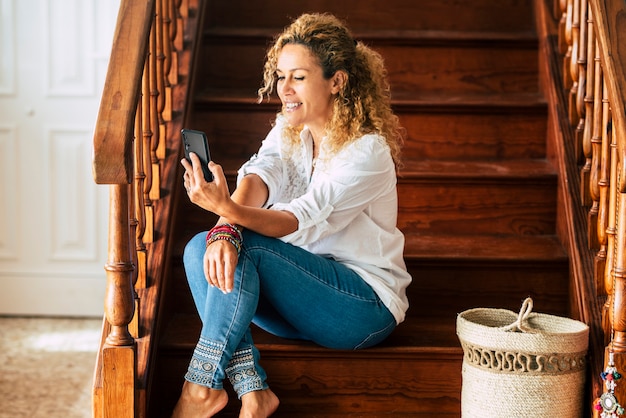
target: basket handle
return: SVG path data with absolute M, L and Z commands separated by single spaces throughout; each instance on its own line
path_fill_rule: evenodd
M 528 297 L 524 301 L 521 307 L 517 320 L 511 324 L 500 328 L 505 331 L 521 332 L 530 333 L 537 333 L 537 331 L 531 328 L 524 326 L 524 323 L 532 312 L 533 304 L 532 298 Z

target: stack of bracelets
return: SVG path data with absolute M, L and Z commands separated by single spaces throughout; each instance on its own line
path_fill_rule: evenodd
M 219 240 L 224 240 L 229 242 L 235 247 L 237 251 L 237 255 L 239 256 L 241 249 L 243 241 L 243 237 L 241 231 L 235 226 L 231 224 L 226 223 L 214 226 L 207 234 L 206 239 L 206 247 Z

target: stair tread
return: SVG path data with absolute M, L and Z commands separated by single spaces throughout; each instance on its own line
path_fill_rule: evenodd
M 389 1 L 361 1 L 357 3 L 344 1 L 324 0 L 293 2 L 283 2 L 275 0 L 256 3 L 242 0 L 219 2 L 219 6 L 215 5 L 207 16 L 206 26 L 217 27 L 230 26 L 275 28 L 279 30 L 289 23 L 290 19 L 304 12 L 328 12 L 346 21 L 354 33 L 373 28 L 388 29 L 451 29 L 471 31 L 488 30 L 507 31 L 534 30 L 531 3 L 512 0 L 494 0 L 463 2 L 453 1 L 421 0 L 418 4 L 411 0 Z M 269 13 L 268 10 L 281 10 L 277 13 Z
M 521 180 L 527 181 L 533 179 L 555 178 L 556 172 L 551 164 L 546 159 L 525 159 L 521 160 L 495 160 L 457 161 L 435 160 L 419 160 L 405 161 L 397 181 L 402 182 L 417 178 L 422 179 L 428 178 L 441 179 L 469 179 L 476 180 L 481 179 L 485 180 L 489 179 L 498 181 Z
M 516 262 L 567 262 L 567 255 L 557 237 L 552 235 L 505 235 L 501 236 L 493 235 L 442 236 L 432 236 L 413 233 L 405 233 L 405 248 L 404 255 L 406 259 L 435 261 L 450 260 L 466 260 L 474 262 L 487 261 Z
M 496 160 L 486 161 L 482 160 L 470 161 L 420 160 L 405 161 L 398 177 L 398 183 L 408 183 L 418 181 L 434 180 L 441 181 L 447 180 L 454 181 L 463 180 L 467 182 L 491 181 L 504 182 L 515 182 L 546 181 L 553 182 L 556 178 L 556 172 L 550 163 L 543 159 L 527 159 L 523 160 Z M 220 158 L 216 156 L 215 162 L 223 166 L 226 176 L 235 177 L 238 169 L 245 161 L 243 157 L 238 159 L 230 158 Z
M 457 355 L 461 353 L 461 348 L 455 331 L 456 325 L 456 317 L 447 318 L 426 318 L 422 321 L 415 318 L 401 323 L 387 340 L 378 346 L 363 351 L 364 355 L 375 351 L 377 356 L 386 354 L 396 356 L 404 353 L 413 355 L 421 353 L 437 353 L 443 355 Z M 324 348 L 310 342 L 286 339 L 274 336 L 253 326 L 253 334 L 256 346 L 268 356 L 271 351 L 283 356 L 319 355 L 328 357 L 332 352 L 340 356 L 343 350 L 333 350 Z M 177 314 L 172 319 L 160 343 L 161 347 L 166 350 L 189 350 L 195 346 L 200 329 L 200 322 L 196 315 L 184 314 Z
M 545 98 L 538 92 L 516 92 L 465 93 L 460 94 L 451 92 L 426 92 L 418 94 L 411 92 L 404 93 L 402 90 L 392 91 L 392 105 L 397 108 L 416 107 L 424 108 L 435 107 L 443 107 L 458 108 L 462 107 L 485 108 L 494 108 L 503 112 L 512 109 L 520 109 L 525 108 L 540 111 L 544 111 L 546 104 Z
M 544 97 L 538 92 L 509 92 L 482 94 L 473 93 L 461 94 L 453 94 L 449 92 L 435 93 L 431 92 L 417 95 L 413 93 L 403 94 L 401 90 L 392 92 L 392 107 L 418 107 L 427 109 L 434 107 L 486 107 L 504 110 L 508 109 L 531 108 L 541 110 L 545 109 L 546 103 Z M 261 103 L 257 102 L 258 98 L 255 91 L 226 88 L 211 88 L 198 91 L 195 96 L 195 102 L 200 106 L 204 105 L 241 106 L 247 107 L 252 106 L 258 110 L 262 110 L 267 107 L 277 107 L 281 105 L 278 98 L 274 96 L 269 100 L 265 100 Z
M 509 32 L 497 31 L 474 30 L 416 29 L 367 29 L 353 32 L 354 38 L 365 42 L 380 41 L 409 43 L 444 42 L 468 42 L 492 45 L 493 42 L 503 42 L 525 44 L 536 48 L 536 44 L 538 40 L 536 32 L 531 30 L 521 30 Z M 217 38 L 243 39 L 247 42 L 259 42 L 266 43 L 268 39 L 272 39 L 283 29 L 276 27 L 236 27 L 214 26 L 204 30 L 204 37 Z

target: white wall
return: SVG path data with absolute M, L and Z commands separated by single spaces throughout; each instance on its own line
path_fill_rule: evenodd
M 81 316 L 102 315 L 105 280 L 104 266 L 107 248 L 108 187 L 94 185 L 91 174 L 92 135 L 110 51 L 110 45 L 120 0 L 0 0 L 0 314 Z

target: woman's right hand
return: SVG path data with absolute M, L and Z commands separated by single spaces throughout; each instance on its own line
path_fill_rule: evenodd
M 206 249 L 204 257 L 204 273 L 209 285 L 219 288 L 224 293 L 229 293 L 232 291 L 234 282 L 234 274 L 238 260 L 238 256 L 236 248 L 230 242 L 223 240 L 217 240 L 210 244 Z

